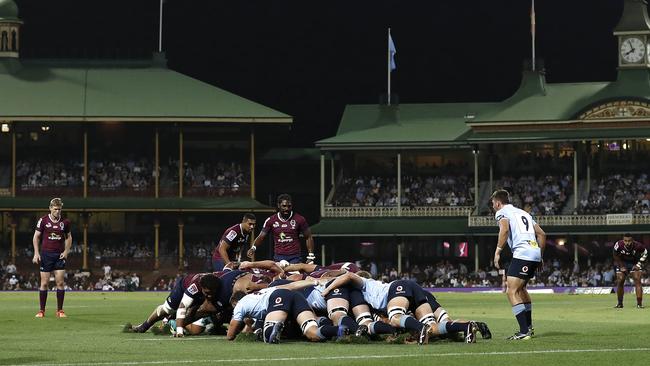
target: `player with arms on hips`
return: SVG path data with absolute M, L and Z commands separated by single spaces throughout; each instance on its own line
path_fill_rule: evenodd
M 48 282 L 53 271 L 56 284 L 57 304 L 56 318 L 66 318 L 63 307 L 65 292 L 65 263 L 72 244 L 72 239 L 70 223 L 67 219 L 63 219 L 61 215 L 63 204 L 61 198 L 53 198 L 50 202 L 49 207 L 50 213 L 40 218 L 37 223 L 33 237 L 33 246 L 34 250 L 33 263 L 40 265 L 40 287 L 39 291 L 40 309 L 36 315 L 36 319 L 44 317 L 48 291 Z
M 308 263 L 313 263 L 315 259 L 314 250 L 314 243 L 309 226 L 305 218 L 292 210 L 292 199 L 290 195 L 286 194 L 281 194 L 277 199 L 277 203 L 279 212 L 266 219 L 260 233 L 255 240 L 253 245 L 247 253 L 248 257 L 252 259 L 257 248 L 264 240 L 269 232 L 272 234 L 274 242 L 274 260 L 278 262 L 285 260 L 290 263 L 301 263 L 301 252 L 299 235 L 302 233 L 305 239 L 308 254 L 306 258 Z
M 635 241 L 629 233 L 623 234 L 623 239 L 616 242 L 613 249 L 613 258 L 615 266 L 617 289 L 617 295 L 618 303 L 614 308 L 623 308 L 624 286 L 628 272 L 634 280 L 637 303 L 637 308 L 645 308 L 642 304 L 643 289 L 641 285 L 641 276 L 648 254 L 647 250 L 642 243 Z
M 535 272 L 542 261 L 546 238 L 546 234 L 527 212 L 511 205 L 509 201 L 509 193 L 505 190 L 496 190 L 491 197 L 492 206 L 496 212 L 495 217 L 499 227 L 498 239 L 494 257 L 494 266 L 500 270 L 500 254 L 506 244 L 511 248 L 513 258 L 507 270 L 507 296 L 520 329 L 512 336 L 507 339 L 511 340 L 526 340 L 531 338 L 534 334 L 532 323 L 532 301 L 526 287 L 529 280 L 535 276 Z
M 254 214 L 250 213 L 246 213 L 243 217 L 242 222 L 232 226 L 225 230 L 217 246 L 213 252 L 212 259 L 213 271 L 220 271 L 224 269 L 224 267 L 232 261 L 239 261 L 241 253 L 242 247 L 249 242 L 249 237 L 255 228 L 256 218 Z

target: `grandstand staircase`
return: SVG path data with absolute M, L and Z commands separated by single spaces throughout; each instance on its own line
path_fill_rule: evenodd
M 561 215 L 572 215 L 574 211 L 574 198 L 573 189 L 570 190 L 571 194 L 567 198 L 567 203 L 562 210 Z M 578 185 L 578 202 L 581 197 L 585 197 L 588 194 L 587 189 L 587 180 L 579 180 Z

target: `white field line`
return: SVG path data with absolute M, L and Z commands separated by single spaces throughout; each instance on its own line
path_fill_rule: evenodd
M 408 354 L 368 355 L 333 356 L 305 357 L 258 358 L 205 359 L 201 360 L 170 360 L 148 361 L 131 361 L 97 362 L 61 363 L 49 363 L 43 364 L 29 363 L 5 365 L 6 366 L 79 366 L 90 365 L 94 366 L 117 365 L 150 365 L 173 364 L 217 363 L 273 362 L 302 361 L 333 360 L 379 359 L 403 358 L 441 357 L 458 357 L 499 356 L 539 354 L 585 353 L 620 352 L 627 352 L 650 351 L 650 348 L 627 348 L 623 349 L 567 349 L 519 351 L 487 352 L 470 352 L 436 353 Z

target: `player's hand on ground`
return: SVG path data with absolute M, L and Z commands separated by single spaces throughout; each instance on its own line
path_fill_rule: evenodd
M 184 333 L 182 329 L 180 329 L 176 331 L 173 336 L 175 338 L 182 338 L 184 337 Z
M 39 253 L 35 253 L 33 257 L 32 262 L 36 264 L 40 263 L 41 259 L 40 255 Z

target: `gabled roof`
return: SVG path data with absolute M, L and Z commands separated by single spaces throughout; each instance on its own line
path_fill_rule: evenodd
M 521 85 L 515 94 L 501 102 L 479 103 L 451 103 L 405 104 L 394 106 L 366 105 L 350 105 L 346 107 L 336 136 L 317 141 L 316 145 L 322 149 L 330 150 L 341 149 L 424 148 L 448 146 L 467 146 L 482 142 L 546 141 L 579 140 L 594 138 L 646 138 L 650 129 L 650 119 L 646 117 L 632 117 L 595 120 L 580 120 L 581 113 L 610 101 L 638 101 L 648 104 L 650 100 L 650 73 L 644 69 L 619 70 L 618 80 L 611 82 L 564 83 L 547 84 L 543 73 L 527 71 L 523 73 Z
M 148 61 L 132 62 L 96 62 L 65 60 L 24 61 L 18 70 L 0 72 L 0 119 L 13 120 L 54 120 L 77 121 L 133 120 L 142 121 L 174 121 L 257 123 L 292 123 L 292 117 L 224 90 Z
M 367 105 L 350 105 L 346 107 L 336 136 L 318 141 L 316 145 L 325 149 L 332 147 L 338 148 L 365 148 L 394 146 L 399 147 L 425 147 L 433 145 L 457 145 L 465 143 L 465 138 L 470 132 L 470 128 L 465 123 L 466 115 L 483 113 L 499 104 L 495 103 L 439 103 L 437 104 L 404 104 L 393 106 Z

